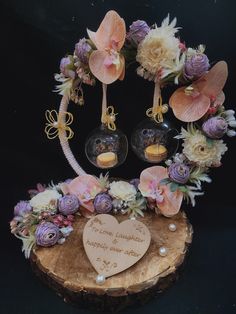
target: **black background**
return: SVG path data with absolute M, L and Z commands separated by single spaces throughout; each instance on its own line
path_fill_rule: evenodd
M 127 26 L 137 19 L 145 19 L 149 24 L 160 23 L 167 13 L 178 18 L 178 25 L 183 27 L 179 34 L 187 45 L 194 47 L 203 42 L 207 45 L 206 53 L 212 63 L 222 59 L 227 60 L 229 67 L 229 76 L 225 89 L 227 107 L 235 108 L 236 98 L 236 46 L 235 42 L 236 20 L 236 8 L 235 1 L 219 0 L 177 0 L 135 1 L 129 0 L 71 1 L 52 0 L 46 1 L 27 0 L 21 1 L 8 0 L 1 1 L 0 36 L 1 50 L 1 104 L 1 207 L 0 216 L 1 252 L 0 313 L 59 313 L 89 313 L 66 304 L 38 280 L 31 271 L 29 263 L 24 258 L 20 250 L 21 243 L 10 234 L 8 224 L 11 219 L 14 205 L 21 199 L 27 199 L 26 190 L 35 186 L 37 182 L 48 183 L 51 179 L 55 182 L 74 176 L 61 151 L 58 140 L 48 141 L 43 131 L 45 122 L 44 113 L 46 109 L 58 109 L 60 97 L 52 92 L 55 84 L 53 73 L 57 72 L 60 58 L 69 52 L 73 52 L 74 44 L 82 37 L 86 36 L 86 26 L 95 31 L 107 10 L 114 9 L 125 19 Z M 236 232 L 235 224 L 236 218 L 235 183 L 235 160 L 236 154 L 235 139 L 226 139 L 229 149 L 223 159 L 224 166 L 212 171 L 213 184 L 205 186 L 205 196 L 198 198 L 196 208 L 187 207 L 187 212 L 195 231 L 193 244 L 185 270 L 177 283 L 157 300 L 152 301 L 142 307 L 125 311 L 123 313 L 196 314 L 227 314 L 236 313 L 236 248 L 235 244 Z M 108 87 L 109 102 L 114 105 L 119 114 L 118 125 L 128 136 L 136 124 L 143 119 L 146 108 L 150 107 L 152 99 L 153 85 L 136 76 L 134 67 L 127 71 L 125 80 Z M 85 104 L 83 108 L 71 104 L 69 110 L 74 114 L 75 120 L 73 127 L 76 135 L 71 142 L 73 151 L 87 172 L 96 174 L 100 172 L 89 164 L 84 155 L 84 143 L 87 133 L 100 124 L 101 85 L 85 88 Z M 120 167 L 111 171 L 111 175 L 129 178 L 136 177 L 145 166 L 130 150 L 126 163 Z M 172 90 L 168 89 L 163 92 L 166 101 Z

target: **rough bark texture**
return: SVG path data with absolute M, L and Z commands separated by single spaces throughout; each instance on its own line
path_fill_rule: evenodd
M 121 273 L 107 279 L 103 285 L 97 285 L 95 279 L 97 274 L 91 265 L 87 257 L 83 248 L 82 238 L 83 228 L 88 219 L 79 217 L 74 224 L 74 231 L 63 245 L 57 245 L 51 248 L 36 247 L 31 254 L 31 263 L 34 271 L 46 284 L 57 292 L 66 302 L 70 302 L 81 307 L 93 308 L 99 310 L 113 312 L 118 311 L 128 306 L 139 303 L 144 303 L 150 298 L 166 289 L 178 276 L 178 271 L 183 262 L 192 239 L 192 228 L 183 212 L 172 218 L 167 218 L 151 213 L 146 213 L 144 218 L 140 218 L 140 221 L 147 225 L 151 233 L 151 243 L 149 249 L 141 260 L 130 268 Z M 157 250 L 162 246 L 168 247 L 168 253 L 166 257 L 161 257 Z M 168 228 L 169 223 L 175 223 L 178 229 L 172 233 Z M 119 221 L 127 219 L 127 216 L 116 216 Z

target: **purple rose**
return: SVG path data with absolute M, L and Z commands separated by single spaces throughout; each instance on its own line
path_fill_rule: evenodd
M 71 194 L 72 195 L 67 195 L 59 199 L 58 204 L 58 208 L 59 212 L 60 212 L 65 215 L 70 215 L 76 213 L 80 205 L 78 198 L 75 195 Z
M 169 166 L 168 171 L 169 178 L 173 181 L 177 183 L 184 184 L 188 181 L 190 174 L 190 170 L 188 166 L 182 163 L 173 163 Z
M 113 207 L 112 202 L 112 198 L 106 193 L 100 193 L 98 194 L 97 194 L 94 200 L 94 207 L 97 213 L 107 213 L 111 211 Z
M 45 222 L 38 225 L 35 232 L 36 241 L 37 245 L 47 247 L 52 246 L 58 242 L 60 234 L 58 226 L 50 222 Z
M 142 20 L 137 20 L 131 24 L 129 28 L 129 32 L 127 34 L 127 38 L 128 40 L 136 45 L 138 45 L 145 37 L 148 33 L 149 33 L 150 29 L 146 22 Z
M 14 208 L 14 215 L 17 216 L 23 216 L 33 210 L 32 209 L 32 208 L 28 201 L 21 201 L 19 202 L 18 202 L 16 206 Z
M 210 138 L 214 139 L 218 139 L 222 138 L 225 133 L 226 133 L 228 128 L 228 124 L 224 118 L 220 117 L 212 117 L 204 122 L 202 126 L 202 129 L 206 135 Z
M 69 55 L 69 56 L 62 58 L 60 62 L 60 70 L 62 74 L 66 77 L 74 79 L 75 77 L 75 69 L 73 56 Z
M 88 62 L 89 52 L 90 52 L 92 48 L 91 47 L 87 41 L 86 38 L 83 38 L 79 40 L 79 41 L 75 46 L 75 54 L 79 59 L 82 63 L 87 64 L 88 64 Z
M 185 77 L 188 79 L 192 80 L 193 79 L 197 79 L 207 72 L 210 66 L 208 57 L 205 54 L 201 53 L 197 53 L 188 58 L 187 56 L 187 59 L 185 63 L 184 72 Z

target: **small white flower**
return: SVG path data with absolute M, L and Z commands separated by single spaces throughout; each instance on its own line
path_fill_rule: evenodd
M 59 194 L 56 190 L 50 190 L 48 189 L 43 192 L 39 193 L 30 200 L 30 204 L 35 212 L 40 212 L 46 210 L 55 210 L 57 206 L 57 200 L 63 195 Z
M 228 129 L 227 134 L 229 137 L 232 137 L 236 136 L 236 131 L 232 130 L 229 130 Z
M 110 187 L 109 194 L 113 197 L 117 199 L 118 199 L 129 202 L 130 201 L 134 201 L 136 196 L 137 192 L 134 186 L 131 184 L 127 182 L 123 181 L 112 181 L 114 182 L 110 183 Z
M 236 128 L 236 120 L 233 120 L 228 123 L 230 127 Z

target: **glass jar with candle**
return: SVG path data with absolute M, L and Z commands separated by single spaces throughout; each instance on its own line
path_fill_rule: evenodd
M 178 140 L 174 137 L 179 133 L 166 119 L 162 122 L 158 123 L 152 118 L 147 118 L 139 124 L 137 126 L 134 130 L 131 136 L 131 145 L 133 150 L 138 157 L 144 161 L 151 163 L 159 163 L 169 158 L 177 152 L 178 146 Z
M 110 130 L 106 125 L 102 124 L 99 128 L 97 128 L 91 132 L 86 141 L 85 146 L 85 152 L 88 159 L 92 164 L 99 168 L 106 169 L 115 167 L 121 165 L 125 160 L 127 155 L 128 149 L 128 141 L 126 136 L 123 132 L 118 129 L 114 130 Z

